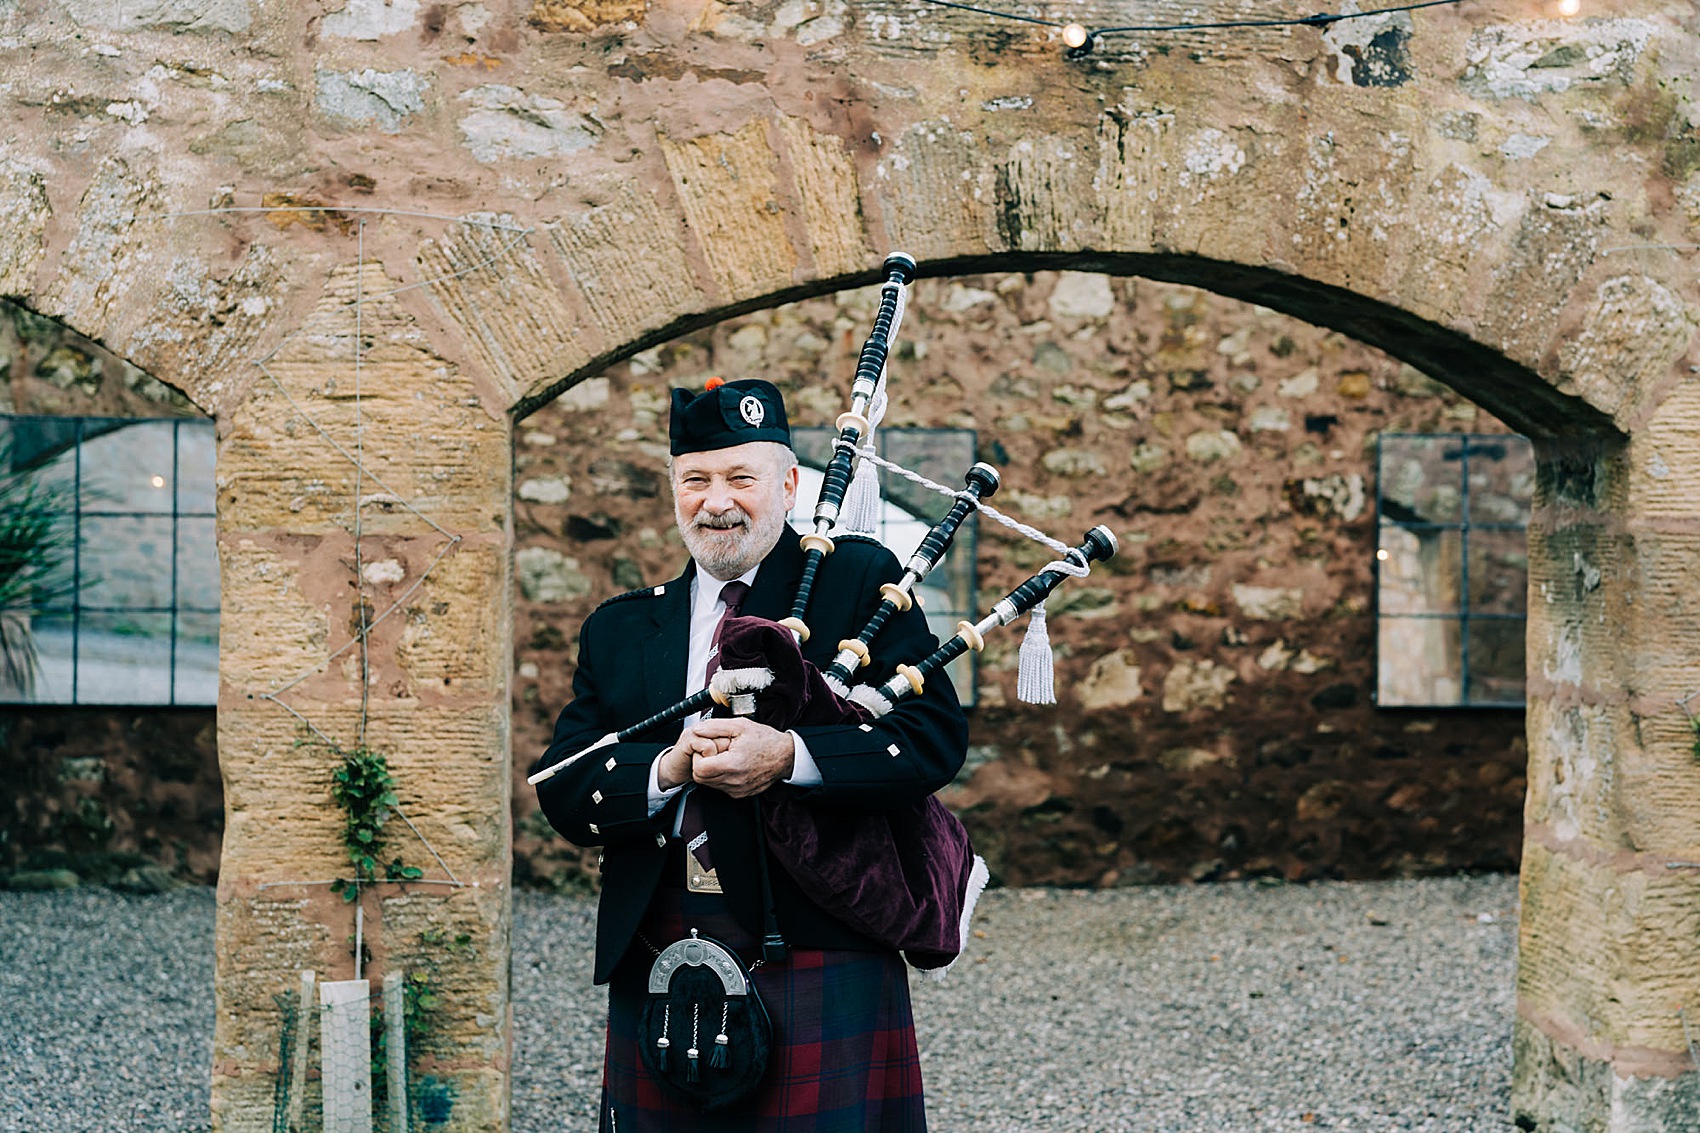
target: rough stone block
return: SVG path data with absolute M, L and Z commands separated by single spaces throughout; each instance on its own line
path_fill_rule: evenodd
M 305 560 L 316 550 L 317 538 L 228 533 L 220 539 L 219 552 L 221 571 L 220 681 L 239 696 L 269 692 L 321 665 L 330 648 L 330 614 L 307 597 L 302 576 Z
M 1700 515 L 1700 379 L 1691 379 L 1668 394 L 1653 412 L 1643 428 L 1633 436 L 1629 446 L 1630 494 L 1628 504 L 1634 515 L 1644 520 L 1692 520 Z
M 815 131 L 805 119 L 781 115 L 776 120 L 788 172 L 801 205 L 814 274 L 827 278 L 866 270 L 875 259 L 863 235 L 862 211 L 856 167 L 842 139 Z
M 67 0 L 66 4 L 77 24 L 130 32 L 162 27 L 174 31 L 218 31 L 241 33 L 248 31 L 253 23 L 251 0 L 144 0 L 140 3 L 109 0 Z
M 1094 246 L 1101 241 L 1102 214 L 1091 186 L 1096 167 L 1095 153 L 1065 138 L 1048 137 L 1037 139 L 1023 139 L 1013 144 L 996 170 L 996 219 L 1001 244 L 1016 250 L 1067 250 Z
M 1498 248 L 1497 239 L 1504 228 L 1527 205 L 1523 197 L 1499 187 L 1477 171 L 1451 163 L 1425 186 L 1421 196 L 1432 206 L 1417 211 L 1410 217 L 1409 231 L 1401 246 L 1402 267 L 1395 286 L 1425 315 L 1447 323 L 1472 306 L 1471 288 L 1480 275 L 1475 265 L 1485 257 L 1491 258 Z
M 1492 287 L 1487 290 L 1476 333 L 1510 358 L 1537 367 L 1586 268 L 1599 253 L 1606 220 L 1602 206 L 1597 204 L 1570 210 L 1530 208 L 1523 213 L 1508 254 L 1500 261 Z
M 463 142 L 476 160 L 482 163 L 564 157 L 597 145 L 605 131 L 593 116 L 571 110 L 561 100 L 525 92 L 504 84 L 489 84 L 461 93 L 456 100 L 469 109 L 457 120 Z
M 1621 1074 L 1669 1074 L 1686 1070 L 1689 1058 L 1678 1009 L 1700 1003 L 1700 971 L 1689 961 L 1700 925 L 1700 870 L 1620 867 L 1606 856 L 1551 849 L 1537 840 L 1525 843 L 1520 889 L 1522 903 L 1518 983 L 1519 1015 L 1591 1058 L 1611 1060 Z
M 994 177 L 985 153 L 974 134 L 943 119 L 917 123 L 893 140 L 892 152 L 878 163 L 875 174 L 886 229 L 894 246 L 924 259 L 966 250 L 990 250 L 996 238 L 992 184 Z
M 387 853 L 426 870 L 427 877 L 441 877 L 432 848 L 462 880 L 502 881 L 507 854 L 507 783 L 506 701 L 485 697 L 433 704 L 374 697 L 369 705 L 363 743 L 386 756 L 402 804 L 420 835 L 395 818 L 386 827 Z M 340 841 L 342 814 L 330 799 L 331 775 L 342 757 L 322 743 L 304 722 L 275 703 L 234 698 L 220 714 L 219 744 L 226 771 L 225 875 L 247 889 L 266 883 L 348 876 L 350 869 Z M 359 702 L 326 704 L 285 693 L 279 697 L 321 733 L 348 749 L 361 738 Z
M 1670 860 L 1700 862 L 1700 741 L 1689 718 L 1674 706 L 1649 717 L 1633 716 L 1633 736 L 1626 736 L 1619 758 L 1618 787 L 1614 799 L 1626 843 L 1632 850 Z M 1700 1007 L 1695 1020 L 1700 1023 Z
M 1610 606 L 1607 618 L 1623 629 L 1625 640 L 1634 644 L 1625 650 L 1619 667 L 1637 702 L 1654 711 L 1700 690 L 1700 658 L 1694 646 L 1700 639 L 1700 533 L 1676 523 L 1669 524 L 1674 530 L 1640 529 L 1634 535 L 1631 572 L 1620 601 Z
M 1081 709 L 1088 712 L 1125 707 L 1143 697 L 1137 653 L 1124 649 L 1106 655 L 1097 660 L 1077 690 Z
M 691 272 L 673 220 L 664 214 L 651 193 L 624 181 L 614 191 L 612 200 L 573 218 L 546 224 L 543 229 L 554 251 L 561 257 L 604 343 L 630 342 L 666 323 L 669 315 L 701 309 L 708 303 Z M 559 386 L 560 374 L 549 374 L 527 391 L 526 400 L 547 398 Z
M 680 141 L 663 135 L 660 144 L 681 208 L 724 302 L 761 295 L 791 284 L 798 261 L 784 221 L 784 197 L 778 185 L 777 156 L 768 140 L 767 122 L 757 118 L 734 131 Z
M 299 331 L 281 346 L 221 437 L 218 472 L 221 528 L 228 532 L 270 530 L 284 517 L 289 531 L 302 534 L 353 530 L 356 487 L 365 503 L 361 518 L 364 531 L 416 533 L 429 526 L 410 507 L 448 531 L 471 533 L 505 530 L 508 478 L 491 472 L 509 467 L 509 443 L 505 423 L 492 419 L 463 375 L 430 350 L 421 329 L 388 292 L 392 285 L 377 264 L 367 264 L 361 289 L 352 268 L 339 269 Z M 357 292 L 375 297 L 361 301 L 360 330 L 368 346 L 361 358 L 357 404 L 354 359 Z M 357 477 L 356 454 L 367 472 Z
M 112 306 L 120 301 L 131 282 L 159 271 L 159 250 L 147 236 L 147 227 L 136 225 L 135 216 L 163 211 L 164 188 L 152 173 L 135 169 L 123 158 L 113 157 L 101 163 L 79 201 L 74 224 L 76 233 L 64 251 L 55 280 L 48 290 L 47 306 L 93 337 L 103 337 Z
M 1402 230 L 1418 156 L 1413 138 L 1418 135 L 1418 123 L 1401 123 L 1396 112 L 1360 131 L 1319 133 L 1306 129 L 1305 136 L 1290 143 L 1304 158 L 1283 163 L 1302 166 L 1303 174 L 1294 191 L 1289 236 L 1271 241 L 1283 261 L 1304 261 L 1306 276 L 1352 289 L 1372 288 L 1392 270 L 1393 234 Z
M 1582 396 L 1602 411 L 1620 415 L 1625 407 L 1637 408 L 1646 392 L 1665 380 L 1692 340 L 1698 321 L 1694 310 L 1663 283 L 1644 275 L 1623 275 L 1599 284 L 1579 332 L 1565 337 L 1559 348 L 1559 388 Z
M 526 21 L 544 32 L 589 32 L 603 25 L 645 20 L 649 0 L 534 0 Z
M 505 227 L 469 223 L 421 246 L 417 265 L 441 316 L 458 331 L 477 363 L 511 401 L 536 382 L 573 372 L 589 360 L 590 353 L 555 281 L 545 269 L 526 233 L 508 230 L 515 226 L 511 217 L 486 216 L 482 219 Z
M 1559 704 L 1547 698 L 1531 696 L 1526 711 L 1529 742 L 1528 791 L 1524 817 L 1529 825 L 1542 827 L 1557 842 L 1584 842 L 1586 849 L 1609 853 L 1629 849 L 1619 811 L 1623 755 L 1627 746 L 1635 743 L 1634 723 L 1626 706 Z
M 0 295 L 24 294 L 33 290 L 34 275 L 44 251 L 47 224 L 52 214 L 43 177 L 39 172 L 17 161 L 0 161 L 0 213 L 9 219 L 0 230 Z
M 319 108 L 332 118 L 359 125 L 373 124 L 384 133 L 397 134 L 409 125 L 411 119 L 425 110 L 425 95 L 431 85 L 427 77 L 413 70 L 386 72 L 367 68 L 359 71 L 341 72 L 322 70 L 315 72 L 316 101 Z
M 1621 640 L 1617 631 L 1623 623 L 1610 615 L 1624 612 L 1624 598 L 1633 591 L 1634 582 L 1626 572 L 1633 553 L 1628 537 L 1594 523 L 1574 523 L 1552 529 L 1537 522 L 1528 529 L 1529 596 L 1527 637 L 1531 693 L 1539 696 L 1544 689 L 1568 689 L 1588 699 L 1620 695 L 1623 689 Z

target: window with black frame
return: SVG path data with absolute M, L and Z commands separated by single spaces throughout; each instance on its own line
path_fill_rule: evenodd
M 4 629 L 0 700 L 9 703 L 108 705 L 214 705 L 218 681 L 219 582 L 214 519 L 214 427 L 207 420 L 0 416 L 0 452 L 10 520 L 0 527 L 0 561 L 7 571 L 0 608 Z
M 967 429 L 889 428 L 874 431 L 876 451 L 882 457 L 942 485 L 958 488 L 975 458 L 975 432 Z M 942 640 L 954 635 L 959 620 L 975 621 L 975 517 L 971 516 L 959 529 L 950 549 L 915 591 L 933 632 Z M 946 514 L 954 500 L 882 469 L 881 482 L 884 505 L 876 537 L 903 562 L 907 562 L 929 530 Z M 792 523 L 801 531 L 813 531 L 813 510 L 819 497 L 822 472 L 830 460 L 837 431 L 818 427 L 794 427 L 791 436 L 802 470 Z M 948 665 L 951 680 L 965 706 L 974 703 L 974 653 L 967 654 Z
M 1527 576 L 1527 530 L 1535 480 L 1535 461 L 1530 441 L 1515 435 L 1443 434 L 1383 434 L 1377 445 L 1377 703 L 1383 707 L 1521 707 L 1525 699 L 1525 643 Z

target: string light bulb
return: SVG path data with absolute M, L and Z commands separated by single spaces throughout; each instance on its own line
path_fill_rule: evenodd
M 1568 17 L 1573 17 L 1579 14 L 1580 8 L 1580 0 L 1559 0 L 1558 11 L 1561 16 Z
M 1080 59 L 1091 53 L 1096 41 L 1094 34 L 1082 24 L 1071 23 L 1064 26 L 1061 31 L 1061 38 L 1066 48 L 1065 57 L 1072 59 Z

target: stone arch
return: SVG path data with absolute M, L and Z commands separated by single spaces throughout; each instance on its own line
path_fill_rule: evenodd
M 460 1090 L 455 1123 L 499 1127 L 506 1115 L 506 817 L 506 711 L 507 475 L 501 457 L 513 415 L 611 360 L 726 314 L 866 280 L 879 252 L 902 247 L 939 272 L 1020 261 L 1184 277 L 1342 329 L 1435 371 L 1544 442 L 1540 512 L 1531 545 L 1533 705 L 1516 1106 L 1536 1126 L 1680 1127 L 1698 1090 L 1673 1004 L 1700 1001 L 1688 955 L 1700 881 L 1664 863 L 1699 857 L 1689 802 L 1700 783 L 1682 704 L 1699 679 L 1687 645 L 1700 625 L 1688 594 L 1700 473 L 1700 395 L 1693 341 L 1700 306 L 1688 256 L 1700 203 L 1688 86 L 1700 42 L 1678 16 L 1647 0 L 1574 24 L 1465 6 L 1360 21 L 1399 47 L 1379 60 L 1351 26 L 1121 41 L 1072 63 L 1046 37 L 877 0 L 839 11 L 786 5 L 598 5 L 550 0 L 492 13 L 315 13 L 227 0 L 133 7 L 54 0 L 0 8 L 0 31 L 28 35 L 38 64 L 0 95 L 17 139 L 0 170 L 0 290 L 110 345 L 218 418 L 226 610 L 220 743 L 231 793 L 221 905 L 215 1110 L 221 1128 L 263 1128 L 271 1116 L 273 1001 L 299 967 L 341 962 L 330 909 L 311 894 L 263 887 L 336 868 L 321 767 L 293 746 L 295 722 L 264 695 L 304 668 L 303 704 L 346 727 L 362 712 L 361 675 L 346 668 L 349 525 L 327 496 L 356 489 L 344 455 L 289 402 L 309 389 L 334 423 L 353 409 L 327 382 L 344 369 L 331 340 L 352 340 L 350 293 L 407 287 L 377 320 L 390 422 L 367 439 L 440 527 L 376 498 L 368 532 L 417 590 L 384 629 L 380 729 L 420 788 L 421 825 L 470 885 L 433 904 L 422 894 L 386 897 L 386 922 L 411 941 L 428 915 L 467 933 L 475 954 L 448 962 L 454 989 L 432 1052 Z M 529 232 L 509 248 L 484 224 L 421 231 L 396 216 L 372 226 L 372 250 L 351 268 L 339 204 L 369 199 L 404 212 L 496 215 Z M 224 217 L 161 220 L 234 204 L 292 202 L 311 225 Z M 288 339 L 296 344 L 274 383 L 248 364 Z

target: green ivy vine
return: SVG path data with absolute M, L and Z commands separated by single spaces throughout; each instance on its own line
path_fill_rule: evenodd
M 331 888 L 350 903 L 358 897 L 359 885 L 379 880 L 381 857 L 387 845 L 384 827 L 399 801 L 395 791 L 395 783 L 384 754 L 362 745 L 342 753 L 344 762 L 332 773 L 331 796 L 346 813 L 341 840 L 355 871 L 354 879 L 336 879 Z M 382 880 L 397 881 L 415 880 L 423 876 L 421 868 L 404 865 L 399 856 L 383 866 Z

